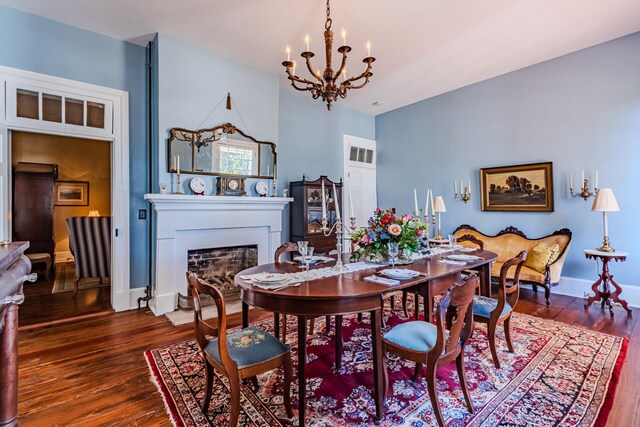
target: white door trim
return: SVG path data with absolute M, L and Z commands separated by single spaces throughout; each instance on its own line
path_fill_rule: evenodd
M 112 237 L 111 272 L 111 304 L 116 312 L 130 309 L 130 263 L 129 160 L 129 107 L 128 92 L 86 83 L 8 67 L 0 66 L 0 79 L 2 98 L 0 105 L 0 240 L 11 239 L 11 228 L 10 213 L 12 209 L 11 202 L 11 146 L 8 133 L 14 130 L 112 141 L 111 189 Z M 16 108 L 7 104 L 8 99 L 7 90 L 8 82 L 20 83 L 111 101 L 113 106 L 113 120 L 111 133 L 99 128 L 93 133 L 85 128 L 80 129 L 72 125 L 50 124 L 36 120 L 29 124 L 23 120 L 14 122 L 8 117 L 6 108 Z

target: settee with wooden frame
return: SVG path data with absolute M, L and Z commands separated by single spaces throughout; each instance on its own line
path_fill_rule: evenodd
M 531 268 L 526 265 L 522 267 L 520 275 L 520 282 L 532 285 L 533 290 L 537 293 L 537 287 L 542 286 L 545 290 L 545 299 L 548 306 L 550 302 L 550 289 L 559 282 L 563 265 L 570 246 L 572 235 L 571 230 L 564 228 L 556 231 L 549 235 L 538 238 L 529 238 L 517 228 L 510 226 L 499 232 L 494 236 L 485 234 L 468 224 L 462 224 L 453 231 L 457 238 L 468 235 L 482 241 L 485 250 L 495 252 L 498 256 L 492 267 L 492 277 L 498 277 L 502 266 L 504 262 L 516 256 L 524 249 L 531 255 L 535 247 L 542 243 L 546 244 L 550 248 L 557 244 L 558 248 L 549 258 L 546 264 L 542 266 L 542 271 Z M 473 242 L 460 243 L 465 246 L 474 247 Z M 513 277 L 506 277 L 512 280 Z

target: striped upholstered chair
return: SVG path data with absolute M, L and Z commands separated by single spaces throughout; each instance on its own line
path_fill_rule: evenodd
M 66 219 L 65 222 L 68 228 L 70 249 L 75 259 L 74 297 L 78 291 L 79 282 L 81 278 L 105 278 L 110 277 L 111 253 L 111 217 L 107 216 L 101 217 L 71 217 Z

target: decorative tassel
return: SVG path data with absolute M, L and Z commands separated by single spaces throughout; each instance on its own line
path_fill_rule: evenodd
M 230 92 L 228 92 L 226 102 L 226 109 L 231 111 L 232 107 Z

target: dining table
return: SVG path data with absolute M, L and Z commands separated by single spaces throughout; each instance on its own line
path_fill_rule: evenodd
M 243 328 L 248 327 L 248 308 L 253 307 L 268 311 L 297 316 L 298 373 L 298 410 L 299 426 L 305 426 L 306 390 L 306 365 L 307 319 L 320 316 L 341 316 L 351 314 L 369 313 L 371 326 L 373 370 L 373 399 L 375 403 L 375 421 L 381 421 L 384 417 L 384 378 L 385 372 L 382 337 L 382 319 L 385 294 L 395 291 L 413 289 L 424 298 L 424 321 L 432 321 L 433 297 L 444 293 L 455 283 L 460 282 L 462 273 L 471 270 L 480 277 L 480 294 L 490 297 L 491 263 L 497 259 L 497 253 L 484 250 L 476 250 L 470 253 L 476 258 L 466 262 L 450 262 L 446 258 L 452 254 L 463 254 L 457 251 L 412 260 L 411 264 L 398 266 L 416 271 L 419 275 L 392 285 L 378 283 L 364 279 L 378 276 L 389 265 L 377 265 L 357 271 L 345 271 L 337 275 L 301 282 L 292 286 L 270 290 L 253 284 L 247 277 L 260 273 L 294 273 L 300 271 L 299 266 L 289 262 L 264 264 L 241 271 L 235 275 L 235 282 L 241 290 Z M 336 364 L 339 365 L 341 346 L 341 322 L 336 321 Z M 336 265 L 335 261 L 315 265 L 310 268 L 322 268 Z M 349 254 L 342 254 L 344 264 L 349 263 Z

